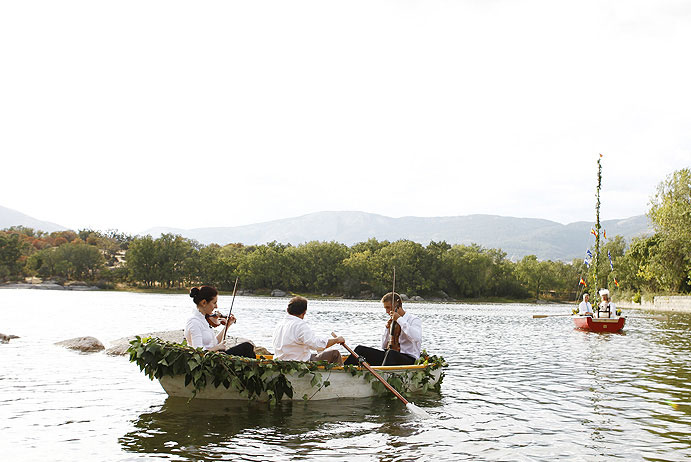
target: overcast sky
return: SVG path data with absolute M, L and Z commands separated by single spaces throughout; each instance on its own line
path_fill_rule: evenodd
M 185 228 L 241 225 L 329 210 L 356 210 L 392 216 L 448 216 L 480 213 L 551 219 L 563 223 L 593 219 L 597 153 L 603 153 L 602 219 L 622 218 L 645 213 L 656 185 L 675 170 L 691 166 L 691 2 L 681 1 L 354 1 L 58 1 L 0 2 L 0 105 L 1 205 L 71 228 L 119 229 L 133 234 L 157 225 Z

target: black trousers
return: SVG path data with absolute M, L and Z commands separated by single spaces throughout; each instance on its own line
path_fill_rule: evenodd
M 254 352 L 254 347 L 251 343 L 247 342 L 243 342 L 230 348 L 224 351 L 227 354 L 237 356 L 251 358 L 255 360 L 256 356 Z
M 372 366 L 376 366 L 385 365 L 389 366 L 394 365 L 411 365 L 415 363 L 416 359 L 410 355 L 404 354 L 394 350 L 390 350 L 388 355 L 386 358 L 386 364 L 382 364 L 386 353 L 386 351 L 359 345 L 353 350 L 368 363 Z M 358 364 L 357 359 L 352 355 L 350 355 L 343 364 L 356 365 Z

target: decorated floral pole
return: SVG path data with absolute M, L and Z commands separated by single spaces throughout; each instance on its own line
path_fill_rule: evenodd
M 600 195 L 602 175 L 602 168 L 601 164 L 602 154 L 600 154 L 597 162 L 598 166 L 596 196 L 596 221 L 594 233 L 595 237 L 594 273 L 593 284 L 594 282 L 593 288 L 597 293 L 599 289 L 598 281 L 600 245 L 600 232 L 601 228 L 600 219 Z M 594 298 L 598 298 L 597 297 L 594 293 Z M 599 303 L 599 297 L 596 301 Z

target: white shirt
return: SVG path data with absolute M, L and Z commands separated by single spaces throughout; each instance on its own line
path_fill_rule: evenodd
M 401 333 L 399 338 L 400 348 L 400 352 L 418 359 L 421 353 L 422 331 L 422 324 L 421 319 L 407 312 L 396 321 L 401 326 Z M 386 349 L 388 345 L 389 335 L 389 329 L 385 327 L 385 332 L 382 338 L 382 348 Z
M 616 317 L 616 307 L 614 303 L 610 301 L 609 304 L 610 313 L 610 317 Z M 602 310 L 607 310 L 607 303 L 603 301 L 601 303 L 600 301 L 599 309 Z
M 592 313 L 592 306 L 589 302 L 583 301 L 579 304 L 579 315 L 583 315 L 587 313 Z
M 287 314 L 284 318 L 276 327 L 273 334 L 274 359 L 279 360 L 286 360 L 309 361 L 313 350 L 320 350 L 325 349 L 329 339 L 325 337 L 318 337 L 304 320 L 294 315 Z
M 215 330 L 211 328 L 203 314 L 199 310 L 195 308 L 192 317 L 188 319 L 184 331 L 184 335 L 189 345 L 195 348 L 202 347 L 205 351 L 217 345 L 218 345 L 217 334 Z

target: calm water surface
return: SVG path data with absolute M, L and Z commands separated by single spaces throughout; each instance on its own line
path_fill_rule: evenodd
M 0 332 L 22 337 L 0 347 L 0 449 L 4 460 L 98 461 L 149 460 L 328 460 L 371 461 L 430 460 L 547 461 L 556 459 L 594 461 L 624 460 L 691 461 L 691 314 L 672 314 L 668 321 L 629 319 L 624 334 L 596 334 L 574 330 L 570 318 L 531 319 L 532 313 L 568 313 L 568 306 L 428 304 L 407 304 L 408 309 L 423 318 L 424 346 L 429 352 L 443 355 L 449 363 L 441 394 L 412 398 L 435 418 L 419 421 L 394 399 L 377 399 L 284 403 L 272 409 L 261 403 L 191 401 L 168 398 L 156 380 L 152 382 L 124 357 L 77 353 L 52 345 L 57 341 L 91 334 L 106 343 L 131 334 L 182 328 L 193 307 L 188 296 L 100 292 L 70 292 L 0 289 Z M 310 302 L 307 319 L 317 332 L 342 334 L 350 345 L 376 345 L 385 317 L 379 303 L 347 301 Z M 287 299 L 237 297 L 233 311 L 240 321 L 228 331 L 269 347 L 273 324 L 283 316 Z M 226 312 L 231 298 L 222 296 L 219 305 Z

